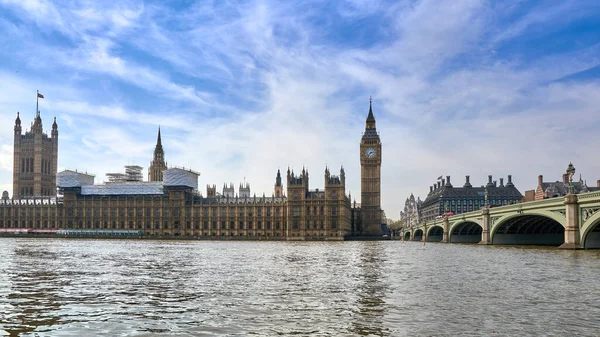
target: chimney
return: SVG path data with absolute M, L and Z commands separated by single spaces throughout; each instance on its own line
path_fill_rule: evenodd
M 503 178 L 500 178 L 500 187 L 504 187 Z
M 433 190 L 433 186 L 430 185 L 430 194 Z
M 445 186 L 445 179 L 442 179 L 441 182 L 441 186 Z
M 538 178 L 538 186 L 541 186 L 543 183 L 543 175 L 539 175 Z
M 492 184 L 492 175 L 488 175 L 488 184 Z
M 510 184 L 512 184 L 512 175 L 508 175 L 508 181 L 507 185 Z
M 565 184 L 565 185 L 569 183 L 569 175 L 567 174 L 563 174 L 562 179 L 563 177 L 563 184 Z
M 470 183 L 470 176 L 468 175 L 466 175 L 466 180 L 464 186 L 465 187 L 472 187 L 472 185 Z
M 437 188 L 439 189 L 441 187 L 441 183 L 439 180 L 437 183 Z
M 497 181 L 493 181 L 493 186 L 496 187 L 497 187 Z
M 450 180 L 450 176 L 446 176 L 446 185 L 448 186 L 452 186 Z

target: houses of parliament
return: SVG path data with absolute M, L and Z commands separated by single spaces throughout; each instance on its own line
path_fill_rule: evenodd
M 148 181 L 142 181 L 140 166 L 127 166 L 126 174 L 107 174 L 109 181 L 99 184 L 94 183 L 95 177 L 86 173 L 68 170 L 57 173 L 58 149 L 58 126 L 55 117 L 49 137 L 43 130 L 42 119 L 38 110 L 30 130 L 23 134 L 19 114 L 15 120 L 14 139 L 13 198 L 5 190 L 0 201 L 0 233 L 40 233 L 111 234 L 126 233 L 152 237 L 189 237 L 213 239 L 226 238 L 249 239 L 310 240 L 342 240 L 353 237 L 382 237 L 380 197 L 382 148 L 371 103 L 359 149 L 361 168 L 361 205 L 357 207 L 346 190 L 346 177 L 343 167 L 333 174 L 327 166 L 320 177 L 324 184 L 324 189 L 310 189 L 309 183 L 311 176 L 305 167 L 298 172 L 289 169 L 283 174 L 277 169 L 271 196 L 251 194 L 249 184 L 240 184 L 237 194 L 233 184 L 224 184 L 222 190 L 218 191 L 216 185 L 207 185 L 205 195 L 198 190 L 199 174 L 189 169 L 167 166 L 159 127 L 156 146 L 148 171 Z

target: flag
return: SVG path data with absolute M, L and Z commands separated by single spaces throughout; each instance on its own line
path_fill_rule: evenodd
M 44 96 L 38 92 L 37 95 L 38 98 L 40 98 L 44 99 Z
M 437 180 L 441 180 L 443 176 L 441 174 L 437 179 Z M 42 98 L 43 98 L 43 97 L 42 96 Z

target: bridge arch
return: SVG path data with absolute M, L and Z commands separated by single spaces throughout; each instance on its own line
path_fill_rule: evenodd
M 490 240 L 492 244 L 519 245 L 541 245 L 558 246 L 564 243 L 564 232 L 566 220 L 564 216 L 550 211 L 536 211 L 538 212 L 523 214 L 513 214 L 501 217 L 493 224 L 490 233 Z
M 411 239 L 411 233 L 410 231 L 406 231 L 404 234 L 403 240 L 404 239 L 406 241 Z
M 598 211 L 587 219 L 585 221 L 582 226 L 580 230 L 581 238 L 581 247 L 588 249 L 600 249 L 600 212 Z
M 482 225 L 478 221 L 474 220 L 461 220 L 451 225 L 449 231 L 449 242 L 456 243 L 480 243 L 482 236 Z
M 426 239 L 427 237 L 427 242 L 441 242 L 443 238 L 443 227 L 442 227 L 438 225 L 432 225 L 434 226 L 430 226 L 427 230 L 427 234 Z
M 423 236 L 424 234 L 423 230 L 419 228 L 419 229 L 414 230 L 413 235 L 413 241 L 422 241 Z

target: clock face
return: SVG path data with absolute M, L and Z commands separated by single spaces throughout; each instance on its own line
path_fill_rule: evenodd
M 365 154 L 367 158 L 374 158 L 376 154 L 376 150 L 374 148 L 370 147 L 366 150 Z

